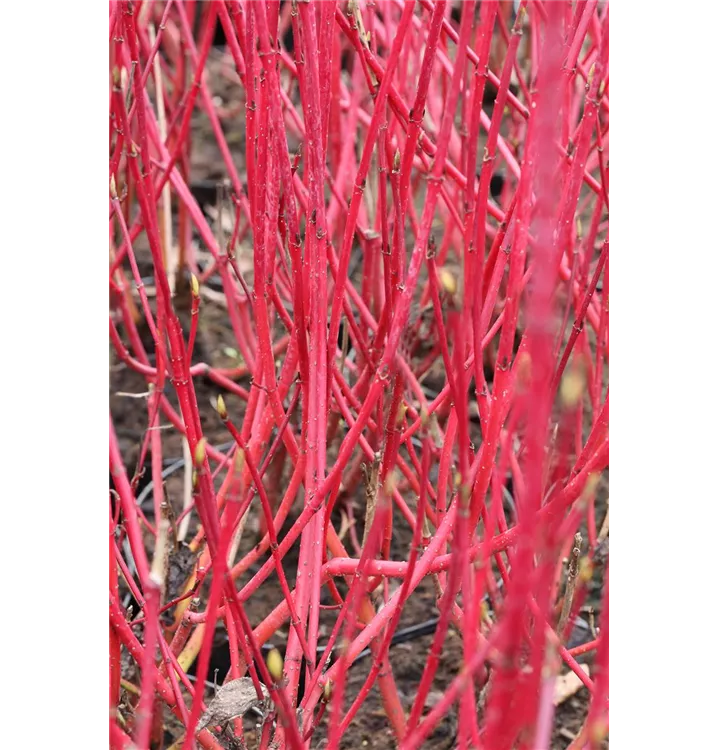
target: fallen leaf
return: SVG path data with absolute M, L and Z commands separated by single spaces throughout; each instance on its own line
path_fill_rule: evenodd
M 425 702 L 425 706 L 430 709 L 433 708 L 440 702 L 444 695 L 444 693 L 440 691 L 430 691 L 427 695 Z
M 554 692 L 554 705 L 557 706 L 576 693 L 583 685 L 579 676 L 572 671 L 557 677 Z M 586 665 L 579 665 L 588 677 L 589 675 L 589 667 Z
M 243 716 L 254 707 L 260 707 L 269 700 L 269 694 L 264 685 L 261 685 L 265 700 L 259 700 L 251 678 L 245 677 L 230 681 L 217 690 L 217 692 L 197 725 L 197 733 L 210 726 L 224 726 L 232 719 Z

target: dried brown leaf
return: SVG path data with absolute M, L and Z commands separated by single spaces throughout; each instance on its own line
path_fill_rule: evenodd
M 197 733 L 209 726 L 224 726 L 232 719 L 243 716 L 254 707 L 261 707 L 266 704 L 269 699 L 269 693 L 262 684 L 262 691 L 264 695 L 264 700 L 260 700 L 251 679 L 246 676 L 229 682 L 218 689 L 215 696 L 202 716 L 197 726 Z

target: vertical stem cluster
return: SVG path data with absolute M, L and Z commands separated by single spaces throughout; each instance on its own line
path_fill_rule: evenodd
M 164 702 L 181 723 L 175 746 L 220 748 L 220 729 L 246 742 L 241 715 L 197 732 L 208 703 L 204 689 L 217 638 L 226 635 L 230 660 L 220 682 L 247 678 L 258 699 L 271 695 L 255 738 L 260 748 L 334 747 L 365 715 L 368 695 L 377 686 L 388 726 L 402 750 L 426 745 L 440 721 L 455 712 L 458 748 L 547 747 L 552 732 L 554 683 L 559 669 L 575 670 L 592 697 L 580 742 L 599 742 L 607 730 L 608 664 L 608 566 L 598 629 L 589 642 L 569 650 L 565 642 L 588 597 L 608 522 L 602 473 L 608 464 L 608 211 L 609 194 L 608 13 L 599 2 L 468 1 L 220 0 L 210 3 L 131 3 L 110 3 L 110 328 L 113 391 L 128 392 L 135 377 L 146 384 L 139 437 L 118 429 L 141 400 L 113 399 L 110 417 L 110 746 L 148 749 L 162 728 Z M 429 639 L 412 643 L 422 674 L 414 683 L 392 668 L 394 644 L 407 619 L 417 625 L 428 590 L 434 593 L 439 618 Z M 124 651 L 140 666 L 132 701 L 120 700 Z M 215 232 L 201 188 L 220 181 Z M 368 675 L 358 686 L 349 671 L 365 648 L 372 654 Z M 576 537 L 587 541 L 574 555 L 570 587 L 560 561 Z M 461 639 L 461 663 L 452 663 L 446 643 L 452 629 Z M 262 646 L 270 643 L 283 654 L 266 665 Z M 448 685 L 432 705 L 428 699 L 440 676 Z M 595 660 L 590 678 L 577 665 L 577 656 Z M 186 471 L 186 486 L 178 491 L 172 474 Z M 266 615 L 264 601 L 280 602 Z

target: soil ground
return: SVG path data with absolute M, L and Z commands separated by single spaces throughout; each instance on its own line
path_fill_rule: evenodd
M 146 391 L 145 379 L 113 357 L 110 374 L 110 404 L 123 457 L 130 477 L 134 474 L 147 420 L 146 401 L 122 394 L 140 394 Z M 234 340 L 225 309 L 219 301 L 202 299 L 201 322 L 194 362 L 206 361 L 219 366 L 236 365 L 236 355 L 232 349 Z M 380 694 L 375 686 L 343 738 L 341 748 L 370 748 L 388 750 L 397 746 L 383 709 Z M 390 650 L 391 667 L 405 709 L 409 711 L 426 664 L 433 635 L 429 634 L 395 645 Z M 192 179 L 196 192 L 209 187 L 226 177 L 220 154 L 203 115 L 196 113 L 193 125 Z M 550 750 L 564 750 L 577 734 L 587 714 L 589 698 L 586 688 L 557 707 Z M 433 706 L 460 668 L 462 661 L 462 642 L 458 633 L 450 628 L 426 708 Z M 205 435 L 214 446 L 226 443 L 230 437 L 210 403 L 222 390 L 206 379 L 196 378 L 195 385 Z M 425 622 L 438 615 L 434 587 L 429 579 L 408 599 L 398 629 Z M 246 612 L 254 627 L 283 599 L 277 578 L 273 575 L 246 603 Z M 209 63 L 214 93 L 222 98 L 224 107 L 231 108 L 241 104 L 237 97 L 240 87 L 229 85 L 219 73 L 222 58 L 218 50 L 213 50 Z M 456 746 L 456 712 L 451 712 L 423 746 L 432 750 L 447 750 Z M 358 692 L 371 668 L 371 657 L 359 661 L 351 669 L 346 690 L 345 706 Z M 395 518 L 395 531 L 391 556 L 404 560 L 411 541 L 410 530 L 401 518 Z M 591 611 L 598 621 L 603 573 L 600 565 L 595 569 L 589 597 L 585 606 L 585 619 Z M 220 685 L 228 665 L 225 633 L 219 630 L 211 672 L 216 668 Z M 167 478 L 166 495 L 176 514 L 181 510 L 182 470 Z M 165 466 L 182 456 L 180 437 L 171 428 L 163 436 Z M 242 176 L 243 127 L 228 128 L 225 121 L 225 131 Z M 239 556 L 249 551 L 258 540 L 258 517 L 255 510 L 241 542 Z M 240 424 L 244 406 L 241 399 L 223 392 L 229 410 Z M 141 273 L 148 278 L 152 276 L 151 260 L 139 242 L 137 249 Z M 169 713 L 165 711 L 167 747 L 181 736 Z M 291 586 L 297 566 L 297 547 L 284 559 Z M 323 645 L 327 639 L 335 613 L 323 612 Z M 325 717 L 311 745 L 322 748 L 327 726 Z M 248 715 L 245 719 L 248 747 L 252 747 L 253 722 Z M 273 644 L 283 651 L 288 633 L 281 630 Z M 339 529 L 346 502 L 335 510 L 335 527 Z M 598 524 L 604 516 L 605 487 L 597 510 Z M 177 406 L 173 388 L 168 384 L 165 395 Z M 243 583 L 261 566 L 265 558 L 246 573 Z M 139 490 L 149 478 L 149 456 Z M 576 631 L 575 638 L 589 640 L 592 635 Z M 362 519 L 357 517 L 357 532 L 361 540 Z M 145 344 L 151 352 L 151 337 L 146 335 Z M 249 388 L 249 378 L 238 384 Z M 205 205 L 212 205 L 212 198 L 207 196 Z M 285 532 L 292 522 L 291 515 L 285 526 Z M 592 658 L 580 659 L 591 666 Z

